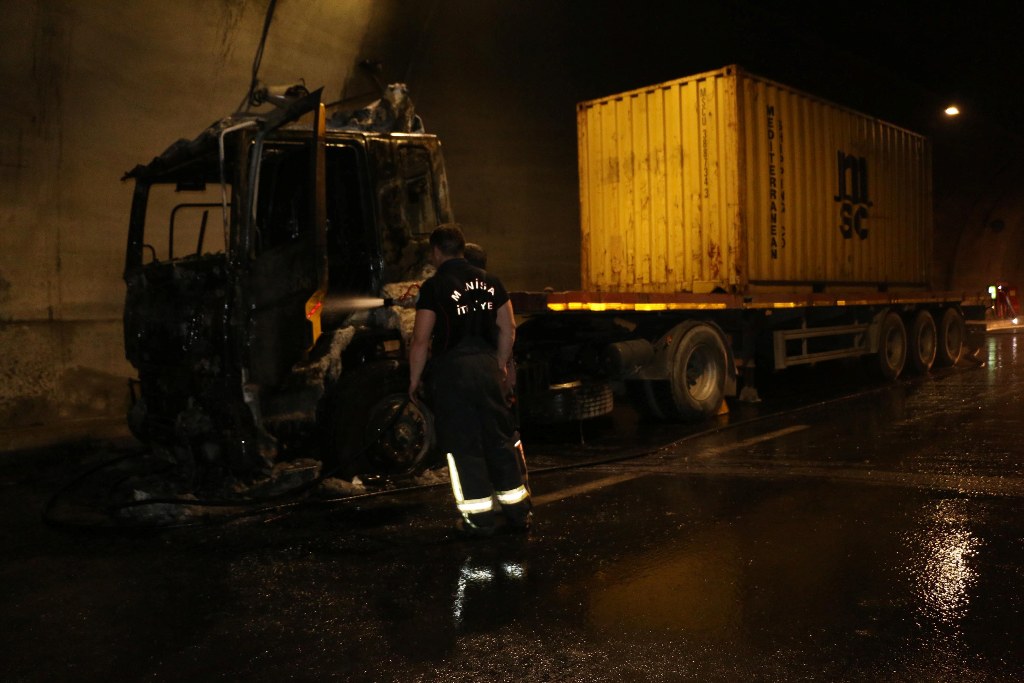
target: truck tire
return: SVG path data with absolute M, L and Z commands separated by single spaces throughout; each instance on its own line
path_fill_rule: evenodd
M 435 442 L 433 416 L 425 404 L 408 401 L 408 365 L 395 361 L 387 361 L 358 368 L 344 375 L 333 389 L 321 414 L 322 454 L 326 469 L 336 469 L 338 475 L 346 478 L 365 474 L 397 475 L 414 473 L 427 465 Z
M 677 417 L 685 421 L 700 421 L 717 415 L 725 395 L 728 353 L 721 335 L 710 325 L 697 323 L 685 331 L 676 348 L 669 371 L 671 393 Z
M 946 308 L 938 324 L 936 365 L 945 367 L 952 366 L 959 360 L 962 353 L 965 331 L 965 325 L 963 317 L 956 308 Z
M 878 350 L 878 368 L 884 379 L 891 380 L 898 378 L 904 367 L 907 356 L 907 331 L 900 315 L 890 310 L 883 318 L 879 329 Z
M 913 317 L 908 330 L 908 337 L 909 367 L 915 374 L 926 375 L 935 362 L 937 350 L 937 328 L 933 317 L 927 310 L 920 310 Z

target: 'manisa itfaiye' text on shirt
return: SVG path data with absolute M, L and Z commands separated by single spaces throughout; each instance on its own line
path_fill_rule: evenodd
M 466 282 L 462 290 L 455 289 L 451 293 L 451 298 L 456 304 L 456 315 L 465 315 L 473 311 L 494 310 L 494 301 L 495 289 L 487 283 L 477 278 Z M 484 299 L 472 296 L 473 293 L 483 293 L 487 293 L 490 298 Z

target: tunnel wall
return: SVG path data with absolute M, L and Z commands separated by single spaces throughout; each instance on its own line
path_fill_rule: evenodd
M 1004 129 L 990 130 L 990 124 L 966 122 L 958 136 L 952 139 L 937 175 L 940 192 L 936 195 L 937 234 L 943 236 L 942 251 L 936 255 L 937 266 L 942 269 L 948 287 L 955 290 L 982 291 L 999 282 L 1007 282 L 1019 289 L 1024 285 L 1024 155 L 1024 140 Z

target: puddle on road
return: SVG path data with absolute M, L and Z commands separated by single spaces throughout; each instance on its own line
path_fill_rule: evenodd
M 978 579 L 976 564 L 982 542 L 970 529 L 970 501 L 950 499 L 939 501 L 923 511 L 920 526 L 903 534 L 907 548 L 913 549 L 903 570 L 910 580 L 922 618 L 933 620 L 944 626 L 957 629 L 970 604 L 970 597 Z

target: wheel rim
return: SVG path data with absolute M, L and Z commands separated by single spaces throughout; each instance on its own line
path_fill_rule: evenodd
M 918 358 L 921 363 L 926 365 L 932 362 L 936 353 L 937 343 L 937 336 L 934 327 L 927 325 L 923 325 L 917 336 L 917 350 Z
M 963 319 L 956 308 L 947 308 L 943 313 L 938 325 L 937 356 L 937 361 L 939 365 L 947 367 L 956 364 L 962 352 L 965 335 L 965 331 Z
M 956 359 L 959 355 L 963 340 L 962 331 L 958 321 L 951 320 L 947 328 L 945 337 L 946 339 L 946 350 L 948 357 Z
M 896 368 L 900 365 L 904 351 L 904 346 L 902 342 L 902 336 L 899 329 L 894 326 L 889 331 L 886 337 L 886 345 L 885 352 L 887 361 L 890 367 Z
M 402 394 L 393 394 L 381 400 L 371 409 L 365 432 L 368 457 L 379 467 L 389 472 L 398 472 L 412 469 L 420 462 L 429 450 L 431 428 L 429 415 L 418 405 L 410 401 Z
M 706 345 L 702 344 L 695 347 L 686 360 L 684 375 L 686 392 L 697 401 L 704 401 L 715 392 L 719 383 L 719 374 L 720 370 L 715 351 Z

